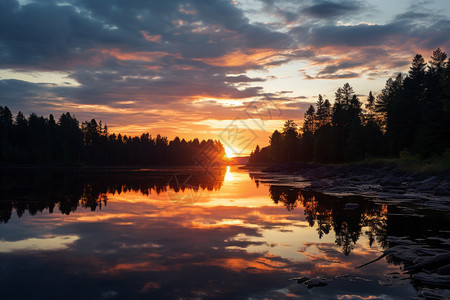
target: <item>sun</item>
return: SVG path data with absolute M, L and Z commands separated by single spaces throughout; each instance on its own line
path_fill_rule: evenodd
M 236 155 L 232 149 L 225 147 L 224 148 L 225 152 L 225 156 L 229 159 L 235 157 Z

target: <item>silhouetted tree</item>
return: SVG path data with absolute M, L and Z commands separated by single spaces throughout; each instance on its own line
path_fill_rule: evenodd
M 61 115 L 57 123 L 51 114 L 48 119 L 32 113 L 27 120 L 22 112 L 18 113 L 13 123 L 11 111 L 6 107 L 0 107 L 0 162 L 19 163 L 55 163 L 74 164 L 85 163 L 89 164 L 134 165 L 198 165 L 198 158 L 203 156 L 202 161 L 208 168 L 216 167 L 226 162 L 224 157 L 225 153 L 223 145 L 217 141 L 210 140 L 201 142 L 197 139 L 188 142 L 177 137 L 172 141 L 160 135 L 154 138 L 148 133 L 143 134 L 139 137 L 132 137 L 113 134 L 109 134 L 107 125 L 93 119 L 80 125 L 77 119 L 68 112 Z
M 279 162 L 283 160 L 283 137 L 281 133 L 276 130 L 275 130 L 271 136 L 270 139 L 270 148 L 271 156 L 274 161 Z
M 282 159 L 290 161 L 298 159 L 300 151 L 299 138 L 298 127 L 296 123 L 292 120 L 287 120 L 284 124 L 282 136 L 283 136 L 282 140 L 283 144 L 284 151 L 283 152 L 287 155 Z

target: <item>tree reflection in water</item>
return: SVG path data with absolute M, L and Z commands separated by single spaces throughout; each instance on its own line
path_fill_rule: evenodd
M 236 175 L 234 181 L 224 181 L 225 172 L 220 172 L 213 178 L 199 169 L 196 173 L 191 170 L 100 170 L 68 171 L 31 171 L 4 174 L 0 177 L 1 221 L 8 222 L 14 209 L 20 217 L 27 211 L 33 215 L 45 210 L 69 214 L 80 207 L 97 212 L 78 212 L 73 216 L 42 215 L 31 219 L 14 220 L 0 225 L 4 242 L 1 257 L 7 263 L 1 282 L 8 295 L 16 295 L 23 290 L 15 287 L 23 282 L 46 284 L 51 280 L 59 289 L 71 289 L 70 299 L 79 299 L 86 292 L 102 297 L 103 293 L 113 291 L 132 299 L 195 298 L 202 294 L 209 298 L 293 298 L 285 295 L 306 296 L 312 299 L 335 298 L 340 294 L 357 295 L 366 299 L 384 294 L 399 298 L 414 294 L 408 286 L 387 287 L 379 285 L 379 279 L 391 279 L 387 274 L 400 269 L 388 263 L 402 263 L 389 258 L 359 269 L 354 268 L 379 257 L 383 249 L 388 247 L 387 236 L 405 237 L 412 240 L 443 236 L 439 231 L 450 226 L 448 215 L 443 212 L 422 213 L 418 227 L 418 218 L 402 212 L 403 208 L 397 204 L 378 204 L 360 197 L 338 197 L 256 181 L 260 185 L 257 189 L 244 172 Z M 188 194 L 202 189 L 212 191 L 196 206 L 174 205 L 169 193 Z M 328 288 L 310 290 L 287 279 L 298 275 L 312 277 L 325 275 L 331 280 Z M 33 248 L 34 243 L 50 245 L 59 239 L 62 247 L 38 251 Z M 20 246 L 27 251 L 5 251 L 10 247 Z M 29 295 L 35 291 L 34 286 L 27 285 Z M 45 295 L 53 290 L 40 290 L 39 295 Z M 108 204 L 108 210 L 98 211 Z M 153 196 L 140 197 L 138 193 Z M 64 282 L 52 281 L 61 278 Z
M 359 197 L 349 197 L 341 198 L 334 196 L 283 186 L 271 185 L 269 189 L 270 196 L 275 203 L 283 203 L 287 210 L 291 211 L 299 206 L 303 207 L 306 219 L 311 227 L 316 226 L 319 239 L 328 234 L 332 228 L 335 233 L 335 242 L 341 249 L 345 255 L 349 255 L 358 241 L 362 234 L 367 234 L 371 247 L 375 239 L 381 246 L 386 247 L 387 219 L 387 205 L 380 205 L 366 199 Z M 358 203 L 357 207 L 350 210 L 344 208 L 347 203 Z M 366 232 L 362 232 L 363 228 L 368 228 Z
M 55 169 L 41 169 L 3 170 L 0 174 L 0 223 L 6 223 L 11 219 L 13 209 L 20 219 L 27 210 L 32 216 L 47 209 L 52 214 L 56 208 L 62 213 L 68 215 L 80 207 L 94 211 L 107 205 L 107 194 L 122 193 L 132 191 L 140 192 L 144 195 L 149 195 L 153 193 L 159 194 L 171 190 L 177 193 L 183 192 L 187 189 L 201 190 L 219 190 L 223 184 L 225 173 L 225 168 L 219 168 L 205 172 L 202 168 L 183 169 L 183 171 L 170 169 L 163 172 L 148 170 L 112 169 L 113 170 L 97 169 L 86 170 L 78 169 L 71 170 Z M 176 176 L 177 180 L 172 180 Z
M 11 217 L 13 209 L 20 218 L 27 210 L 31 216 L 48 209 L 51 214 L 56 209 L 62 213 L 68 215 L 81 207 L 94 211 L 107 205 L 107 194 L 119 194 L 130 191 L 140 192 L 144 195 L 165 193 L 169 190 L 178 193 L 191 189 L 220 190 L 224 180 L 225 169 L 219 169 L 212 175 L 199 169 L 191 170 L 166 170 L 162 173 L 150 170 L 142 170 L 116 169 L 107 171 L 103 169 L 93 170 L 74 170 L 50 169 L 44 170 L 31 169 L 0 174 L 0 182 L 2 187 L 0 195 L 0 222 L 6 223 Z M 317 233 L 320 239 L 334 229 L 335 235 L 335 242 L 345 255 L 349 255 L 362 234 L 367 234 L 371 245 L 376 240 L 381 246 L 386 247 L 387 217 L 387 206 L 377 204 L 358 197 L 352 197 L 340 198 L 328 195 L 283 186 L 271 185 L 269 189 L 269 196 L 276 204 L 282 203 L 288 211 L 292 211 L 299 206 L 303 207 L 306 219 L 311 227 L 317 226 Z M 352 210 L 345 210 L 345 204 L 350 202 L 357 203 L 358 207 Z M 253 178 L 255 182 L 260 183 L 257 179 Z M 362 233 L 363 228 L 369 229 Z

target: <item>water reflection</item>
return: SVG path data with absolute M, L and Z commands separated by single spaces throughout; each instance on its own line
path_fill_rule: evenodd
M 233 299 L 287 299 L 301 297 L 309 299 L 346 297 L 374 299 L 380 297 L 402 298 L 418 294 L 406 280 L 400 286 L 392 287 L 378 284 L 387 274 L 398 272 L 400 268 L 383 260 L 361 269 L 354 268 L 378 257 L 385 246 L 392 222 L 400 222 L 391 213 L 395 208 L 356 198 L 338 198 L 281 186 L 262 184 L 257 188 L 245 172 L 229 169 L 215 179 L 198 177 L 184 186 L 169 183 L 189 178 L 193 172 L 176 170 L 127 172 L 87 172 L 63 175 L 50 173 L 44 177 L 2 178 L 2 204 L 10 205 L 8 223 L 0 224 L 0 277 L 0 287 L 7 299 L 36 298 L 45 299 L 62 297 L 69 299 L 92 298 L 130 299 L 216 298 Z M 312 277 L 323 276 L 329 280 L 329 287 L 310 290 L 288 279 L 299 275 Z M 203 191 L 199 200 L 193 205 L 176 205 L 169 194 L 186 195 L 193 191 Z M 27 204 L 20 215 L 10 214 L 22 202 Z M 358 207 L 351 210 L 345 209 L 347 203 L 358 203 Z M 408 234 L 405 229 L 396 229 L 398 234 Z M 27 210 L 35 213 L 31 218 L 23 212 Z M 37 210 L 29 210 L 36 203 L 40 203 Z M 63 214 L 52 213 L 57 207 Z M 6 188 L 7 181 L 15 183 Z M 75 210 L 79 206 L 88 208 Z M 52 289 L 41 289 L 50 285 Z
M 372 246 L 375 240 L 384 248 L 387 244 L 386 238 L 387 228 L 387 205 L 380 205 L 359 197 L 347 197 L 344 199 L 333 196 L 282 186 L 271 185 L 269 190 L 270 196 L 275 203 L 283 203 L 288 211 L 292 211 L 295 207 L 300 206 L 304 208 L 304 212 L 306 219 L 311 227 L 316 227 L 317 235 L 321 238 L 333 229 L 335 236 L 335 242 L 342 250 L 345 255 L 349 255 L 362 234 L 366 234 L 369 239 L 369 246 Z M 347 204 L 351 204 L 352 209 L 346 209 Z M 367 228 L 363 233 L 363 228 Z
M 119 169 L 107 170 L 103 169 L 95 170 L 64 170 L 52 169 L 44 170 L 40 169 L 6 170 L 0 171 L 0 223 L 9 221 L 14 210 L 19 218 L 27 211 L 32 215 L 47 210 L 51 213 L 56 209 L 67 215 L 75 211 L 78 207 L 87 208 L 93 211 L 107 205 L 108 194 L 119 194 L 134 191 L 146 195 L 166 193 L 170 190 L 175 194 L 189 190 L 196 192 L 204 190 L 213 191 L 218 191 L 223 183 L 226 171 L 225 167 L 208 170 L 207 174 L 203 169 L 198 168 L 166 170 L 162 173 L 157 170 L 135 170 Z

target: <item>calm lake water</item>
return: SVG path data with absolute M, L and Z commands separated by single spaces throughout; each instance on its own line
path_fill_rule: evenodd
M 417 296 L 423 287 L 415 285 L 409 275 L 402 272 L 402 263 L 385 258 L 361 268 L 356 267 L 375 259 L 389 246 L 388 236 L 401 237 L 439 247 L 446 247 L 438 241 L 449 237 L 449 213 L 420 208 L 385 204 L 358 197 L 333 197 L 284 186 L 261 182 L 256 175 L 232 166 L 207 173 L 195 168 L 139 170 L 42 171 L 4 172 L 0 178 L 0 299 L 205 299 L 214 298 L 237 299 L 401 299 Z M 310 288 L 290 278 L 303 276 L 325 278 L 327 286 Z M 345 210 L 345 203 L 359 203 L 357 209 Z M 402 213 L 414 208 L 415 214 Z

